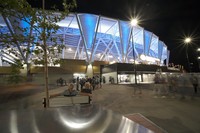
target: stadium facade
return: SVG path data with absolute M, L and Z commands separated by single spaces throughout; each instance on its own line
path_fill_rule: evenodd
M 94 60 L 103 61 L 114 62 L 129 63 L 133 63 L 134 60 L 133 56 L 135 52 L 135 58 L 138 63 L 154 64 L 163 65 L 167 65 L 169 60 L 169 51 L 164 43 L 165 42 L 160 41 L 158 36 L 147 30 L 139 26 L 131 26 L 129 21 L 125 21 L 113 19 L 105 17 L 92 14 L 81 14 L 69 14 L 65 19 L 58 23 L 57 23 L 60 27 L 57 33 L 52 36 L 62 36 L 64 40 L 64 44 L 66 45 L 66 49 L 63 49 L 63 54 L 59 56 L 65 59 L 78 59 L 85 60 L 88 62 L 93 62 Z M 9 31 L 5 22 L 1 16 L 1 34 L 9 33 Z M 5 53 L 1 54 L 1 60 L 7 60 L 3 57 Z M 23 21 L 19 23 L 20 26 L 24 26 Z M 1 66 L 6 64 L 1 62 Z M 50 40 L 47 44 L 51 45 Z M 163 63 L 166 59 L 166 64 Z M 9 58 L 7 61 L 9 62 Z
M 168 66 L 169 58 L 169 51 L 167 47 L 163 41 L 159 40 L 158 36 L 151 32 L 146 30 L 138 25 L 136 26 L 131 26 L 130 22 L 128 21 L 119 20 L 97 15 L 92 14 L 80 13 L 75 14 L 69 14 L 66 18 L 61 21 L 57 23 L 60 27 L 57 33 L 51 36 L 58 37 L 62 37 L 64 41 L 60 42 L 58 38 L 58 43 L 63 43 L 66 47 L 58 57 L 62 59 L 79 60 L 85 61 L 87 65 L 92 65 L 96 62 L 123 63 L 152 65 L 163 66 Z M 9 66 L 9 64 L 14 63 L 14 59 L 21 57 L 16 57 L 11 54 L 7 51 L 8 47 L 1 47 L 0 60 L 0 66 Z M 11 23 L 11 28 L 13 22 L 12 18 L 6 18 L 6 19 L 1 16 L 0 19 L 0 30 L 1 34 L 9 34 L 8 24 Z M 24 21 L 20 20 L 18 24 L 22 27 L 28 25 Z M 51 45 L 51 40 L 48 40 L 46 44 Z M 16 49 L 20 49 L 21 47 L 16 47 Z M 17 30 L 13 29 L 17 34 Z M 33 54 L 30 58 L 34 58 Z M 37 34 L 35 37 L 37 41 Z M 53 66 L 50 63 L 49 66 Z M 88 68 L 86 65 L 86 69 Z

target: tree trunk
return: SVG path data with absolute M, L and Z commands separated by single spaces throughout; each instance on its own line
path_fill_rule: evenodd
M 32 80 L 31 68 L 31 64 L 29 63 L 27 63 L 27 69 L 26 67 L 27 71 L 27 82 L 31 82 Z

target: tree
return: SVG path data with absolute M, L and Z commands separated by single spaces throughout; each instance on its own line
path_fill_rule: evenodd
M 66 17 L 69 13 L 70 9 L 75 8 L 76 4 L 75 0 L 72 0 L 70 3 L 65 0 L 63 0 L 62 5 L 62 11 L 60 11 L 54 7 L 52 10 L 45 10 L 44 3 L 45 1 L 43 0 L 43 5 L 42 9 L 40 8 L 32 8 L 30 4 L 25 0 L 0 0 L 1 5 L 0 8 L 0 12 L 8 28 L 8 32 L 5 33 L 1 32 L 0 43 L 2 47 L 7 48 L 2 52 L 5 54 L 10 54 L 14 55 L 16 60 L 21 60 L 22 64 L 27 64 L 27 76 L 31 75 L 30 74 L 30 64 L 43 64 L 45 69 L 45 85 L 46 91 L 47 105 L 48 107 L 48 67 L 47 69 L 48 64 L 53 63 L 53 64 L 58 63 L 58 58 L 53 58 L 59 55 L 64 47 L 62 38 L 58 38 L 54 36 L 59 28 L 59 27 L 56 23 L 60 21 Z
M 51 47 L 48 47 L 47 51 L 49 56 L 49 63 L 51 62 L 53 64 L 58 63 L 58 58 L 52 58 L 59 55 L 64 47 L 62 43 L 62 38 L 56 38 L 51 35 L 56 33 L 59 27 L 56 23 L 62 20 L 68 14 L 70 9 L 76 6 L 75 1 L 70 4 L 63 0 L 63 11 L 58 13 L 58 9 L 52 10 L 44 10 L 32 8 L 26 0 L 7 0 L 9 1 L 0 0 L 2 6 L 0 6 L 0 11 L 8 28 L 7 34 L 2 32 L 0 38 L 2 43 L 0 45 L 7 48 L 2 52 L 5 54 L 10 54 L 14 55 L 16 60 L 21 59 L 22 63 L 27 65 L 27 77 L 30 73 L 30 64 L 40 64 L 44 62 L 42 55 L 44 51 L 44 45 L 47 41 L 51 40 Z M 57 44 L 59 39 L 61 43 Z
M 4 49 L 2 52 L 7 55 L 12 55 L 14 59 L 14 63 L 16 63 L 16 60 L 21 60 L 23 64 L 27 64 L 27 74 L 29 74 L 30 69 L 28 63 L 30 52 L 30 46 L 33 45 L 33 41 L 34 37 L 32 35 L 33 26 L 35 19 L 35 14 L 36 14 L 35 10 L 33 10 L 29 4 L 22 0 L 23 1 L 18 1 L 12 0 L 4 1 L 0 0 L 1 4 L 0 8 L 0 12 L 8 28 L 7 32 L 1 32 L 1 45 Z M 30 25 L 30 32 L 28 27 L 20 27 L 20 21 L 23 21 Z M 26 18 L 31 18 L 29 17 L 32 16 L 32 18 L 30 21 Z
M 20 70 L 22 67 L 22 65 L 20 61 L 19 60 L 15 62 L 17 63 L 15 64 L 11 64 L 11 74 L 8 78 L 8 82 L 12 84 L 12 83 L 17 84 L 24 79 L 22 78 L 24 77 L 20 76 Z

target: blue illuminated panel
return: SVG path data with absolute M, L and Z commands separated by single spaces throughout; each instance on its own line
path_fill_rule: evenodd
M 151 43 L 152 33 L 145 30 L 144 33 L 144 53 L 145 55 L 149 55 L 150 43 Z
M 130 33 L 131 29 L 130 24 L 124 21 L 120 21 L 119 25 L 121 30 L 121 41 L 124 55 L 126 53 L 127 53 L 129 41 Z
M 144 37 L 143 33 L 144 35 L 143 30 L 141 27 L 134 27 L 133 29 L 134 43 L 134 44 L 138 44 L 134 47 L 141 49 L 138 51 L 136 51 L 140 54 L 144 54 Z
M 167 46 L 165 44 L 163 47 L 162 58 L 162 60 L 164 60 L 168 58 L 168 53 Z
M 163 42 L 161 41 L 159 41 L 158 46 L 158 58 L 161 59 L 162 58 L 163 48 Z
M 19 19 L 14 17 L 10 17 L 9 19 L 12 25 L 13 29 L 15 32 L 15 34 L 21 34 L 25 36 L 29 36 L 28 35 L 30 32 L 30 26 L 29 21 L 30 23 L 30 18 L 26 17 L 27 18 L 23 18 L 23 20 L 19 20 Z
M 30 23 L 29 25 L 30 21 L 30 18 L 26 17 L 24 22 L 22 19 L 20 22 L 20 27 L 24 30 L 23 35 L 26 36 L 30 33 Z
M 156 35 L 152 34 L 152 37 L 150 47 L 150 51 L 149 55 L 153 57 L 158 58 L 158 37 Z
M 83 33 L 83 35 L 85 39 L 87 48 L 91 49 L 90 48 L 92 47 L 92 43 L 94 38 L 96 26 L 97 21 L 98 17 L 94 15 L 88 14 L 79 14 L 78 16 L 80 21 L 80 25 Z

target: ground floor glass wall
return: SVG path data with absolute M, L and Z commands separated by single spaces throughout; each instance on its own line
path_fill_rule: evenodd
M 135 83 L 135 79 L 136 77 L 137 83 L 152 83 L 154 79 L 155 74 L 137 74 L 135 77 L 135 74 L 118 74 L 118 81 L 119 85 L 121 82 L 121 84 L 126 83 L 128 84 Z

